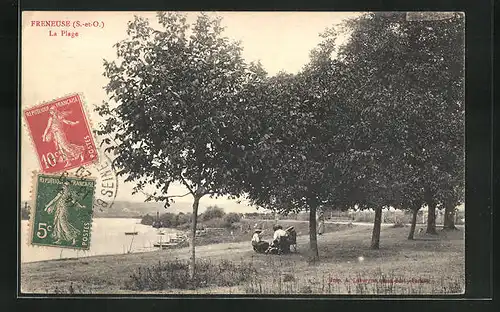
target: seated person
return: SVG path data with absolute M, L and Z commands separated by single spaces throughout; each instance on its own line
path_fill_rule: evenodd
M 287 234 L 291 245 L 296 244 L 296 238 L 297 234 L 293 226 L 289 226 L 285 231 L 287 232 Z
M 288 242 L 290 246 L 293 246 L 294 251 L 297 251 L 297 234 L 293 226 L 291 226 L 284 230 L 287 232 L 288 236 Z
M 258 229 L 257 228 L 254 232 L 251 242 L 254 250 L 257 252 L 263 253 L 268 249 L 269 245 L 269 243 L 265 241 L 262 240 L 260 236 L 262 232 L 262 230 Z
M 273 228 L 274 232 L 273 241 L 273 245 L 277 247 L 278 247 L 279 251 L 282 252 L 289 252 L 290 250 L 290 245 L 288 241 L 288 235 L 286 231 L 284 231 L 281 225 L 275 225 Z

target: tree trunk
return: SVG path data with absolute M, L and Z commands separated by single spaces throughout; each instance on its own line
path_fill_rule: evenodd
M 416 209 L 411 209 L 413 210 L 411 226 L 410 231 L 408 236 L 408 240 L 412 240 L 414 239 L 414 235 L 416 227 L 416 223 L 419 209 L 418 208 Z
M 426 233 L 431 234 L 437 234 L 436 229 L 436 204 L 435 202 L 432 202 L 428 203 L 428 209 L 427 228 Z
M 317 239 L 316 214 L 316 203 L 311 202 L 309 205 L 309 231 L 310 241 L 309 246 L 310 244 L 309 251 L 309 262 L 315 262 L 319 260 L 319 255 L 317 243 Z
M 191 255 L 189 265 L 189 276 L 191 280 L 193 280 L 195 275 L 195 242 L 196 236 L 197 222 L 197 218 L 199 203 L 201 197 L 197 196 L 194 196 L 193 209 L 193 215 L 192 226 L 191 237 L 190 241 Z
M 455 225 L 455 207 L 452 206 L 454 205 L 450 203 L 446 203 L 445 206 L 445 212 L 443 228 L 445 230 L 453 230 L 457 229 Z
M 372 234 L 371 249 L 379 249 L 380 238 L 381 226 L 382 211 L 382 207 L 376 207 L 375 210 L 375 214 L 374 225 Z

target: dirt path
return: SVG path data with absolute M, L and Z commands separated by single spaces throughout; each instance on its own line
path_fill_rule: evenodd
M 362 222 L 340 221 L 330 221 L 326 220 L 324 224 L 340 224 L 345 225 L 350 224 L 358 226 L 368 226 L 373 227 L 373 222 Z M 291 220 L 285 219 L 283 220 L 278 220 L 280 221 L 288 223 L 294 223 L 307 222 L 309 221 L 299 220 Z M 249 221 L 254 220 L 257 222 L 267 221 L 269 220 L 259 219 L 243 219 Z M 382 223 L 381 226 L 384 227 L 388 227 L 393 226 L 393 223 Z M 427 225 L 425 224 L 417 224 L 417 227 L 424 227 Z M 463 225 L 454 225 L 458 228 L 463 228 Z M 443 226 L 441 225 L 436 225 L 437 228 L 441 228 Z
M 340 224 L 345 225 L 350 224 L 358 226 L 373 226 L 373 222 L 361 222 L 341 221 L 325 221 L 325 224 Z M 295 223 L 296 222 L 307 222 L 309 221 L 295 220 L 283 220 L 283 221 Z M 382 223 L 381 225 L 385 227 L 387 226 L 391 226 L 394 224 L 390 223 Z
M 241 242 L 239 243 L 224 243 L 201 246 L 196 248 L 196 255 L 202 258 L 219 257 L 226 259 L 236 259 L 246 253 L 250 254 L 254 254 L 249 242 Z M 335 237 L 335 239 L 345 239 L 355 234 L 359 234 L 364 232 L 369 235 L 371 230 L 364 227 L 353 227 L 353 228 L 341 231 L 326 233 L 319 237 L 318 240 L 329 240 Z M 297 238 L 297 242 L 298 248 L 303 250 L 308 248 L 309 242 L 309 235 L 299 235 Z M 188 258 L 188 248 L 181 249 L 172 251 L 172 255 L 176 255 L 180 258 Z

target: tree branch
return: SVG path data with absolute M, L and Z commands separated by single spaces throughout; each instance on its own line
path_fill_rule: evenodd
M 184 197 L 191 194 L 191 192 L 189 192 L 183 195 L 177 195 L 167 196 L 167 198 L 182 197 Z
M 187 194 L 180 195 L 164 196 L 157 196 L 149 194 L 141 190 L 141 193 L 145 195 L 149 198 L 157 198 L 161 197 L 166 199 L 167 200 L 171 198 L 175 198 L 184 197 L 191 194 L 191 192 L 185 193 Z
M 147 200 L 148 199 L 156 197 L 152 195 L 147 193 L 142 190 L 139 191 L 144 195 L 147 196 Z
M 186 180 L 183 176 L 181 172 L 180 175 L 179 175 L 183 183 L 188 189 L 190 193 L 194 196 L 195 194 L 191 187 L 189 185 Z

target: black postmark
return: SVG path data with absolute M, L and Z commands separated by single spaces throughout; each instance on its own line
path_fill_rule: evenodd
M 111 208 L 116 198 L 118 189 L 118 181 L 117 176 L 112 164 L 112 160 L 107 156 L 105 152 L 101 151 L 101 157 L 99 162 L 94 164 L 90 167 L 82 166 L 77 169 L 75 173 L 70 175 L 69 171 L 65 171 L 60 174 L 59 179 L 62 182 L 68 182 L 68 177 L 71 176 L 79 178 L 83 180 L 89 177 L 93 177 L 97 178 L 96 189 L 94 199 L 94 208 L 99 209 L 100 213 L 107 209 Z M 82 199 L 90 194 L 88 188 L 78 187 L 76 194 L 79 198 L 77 199 Z

